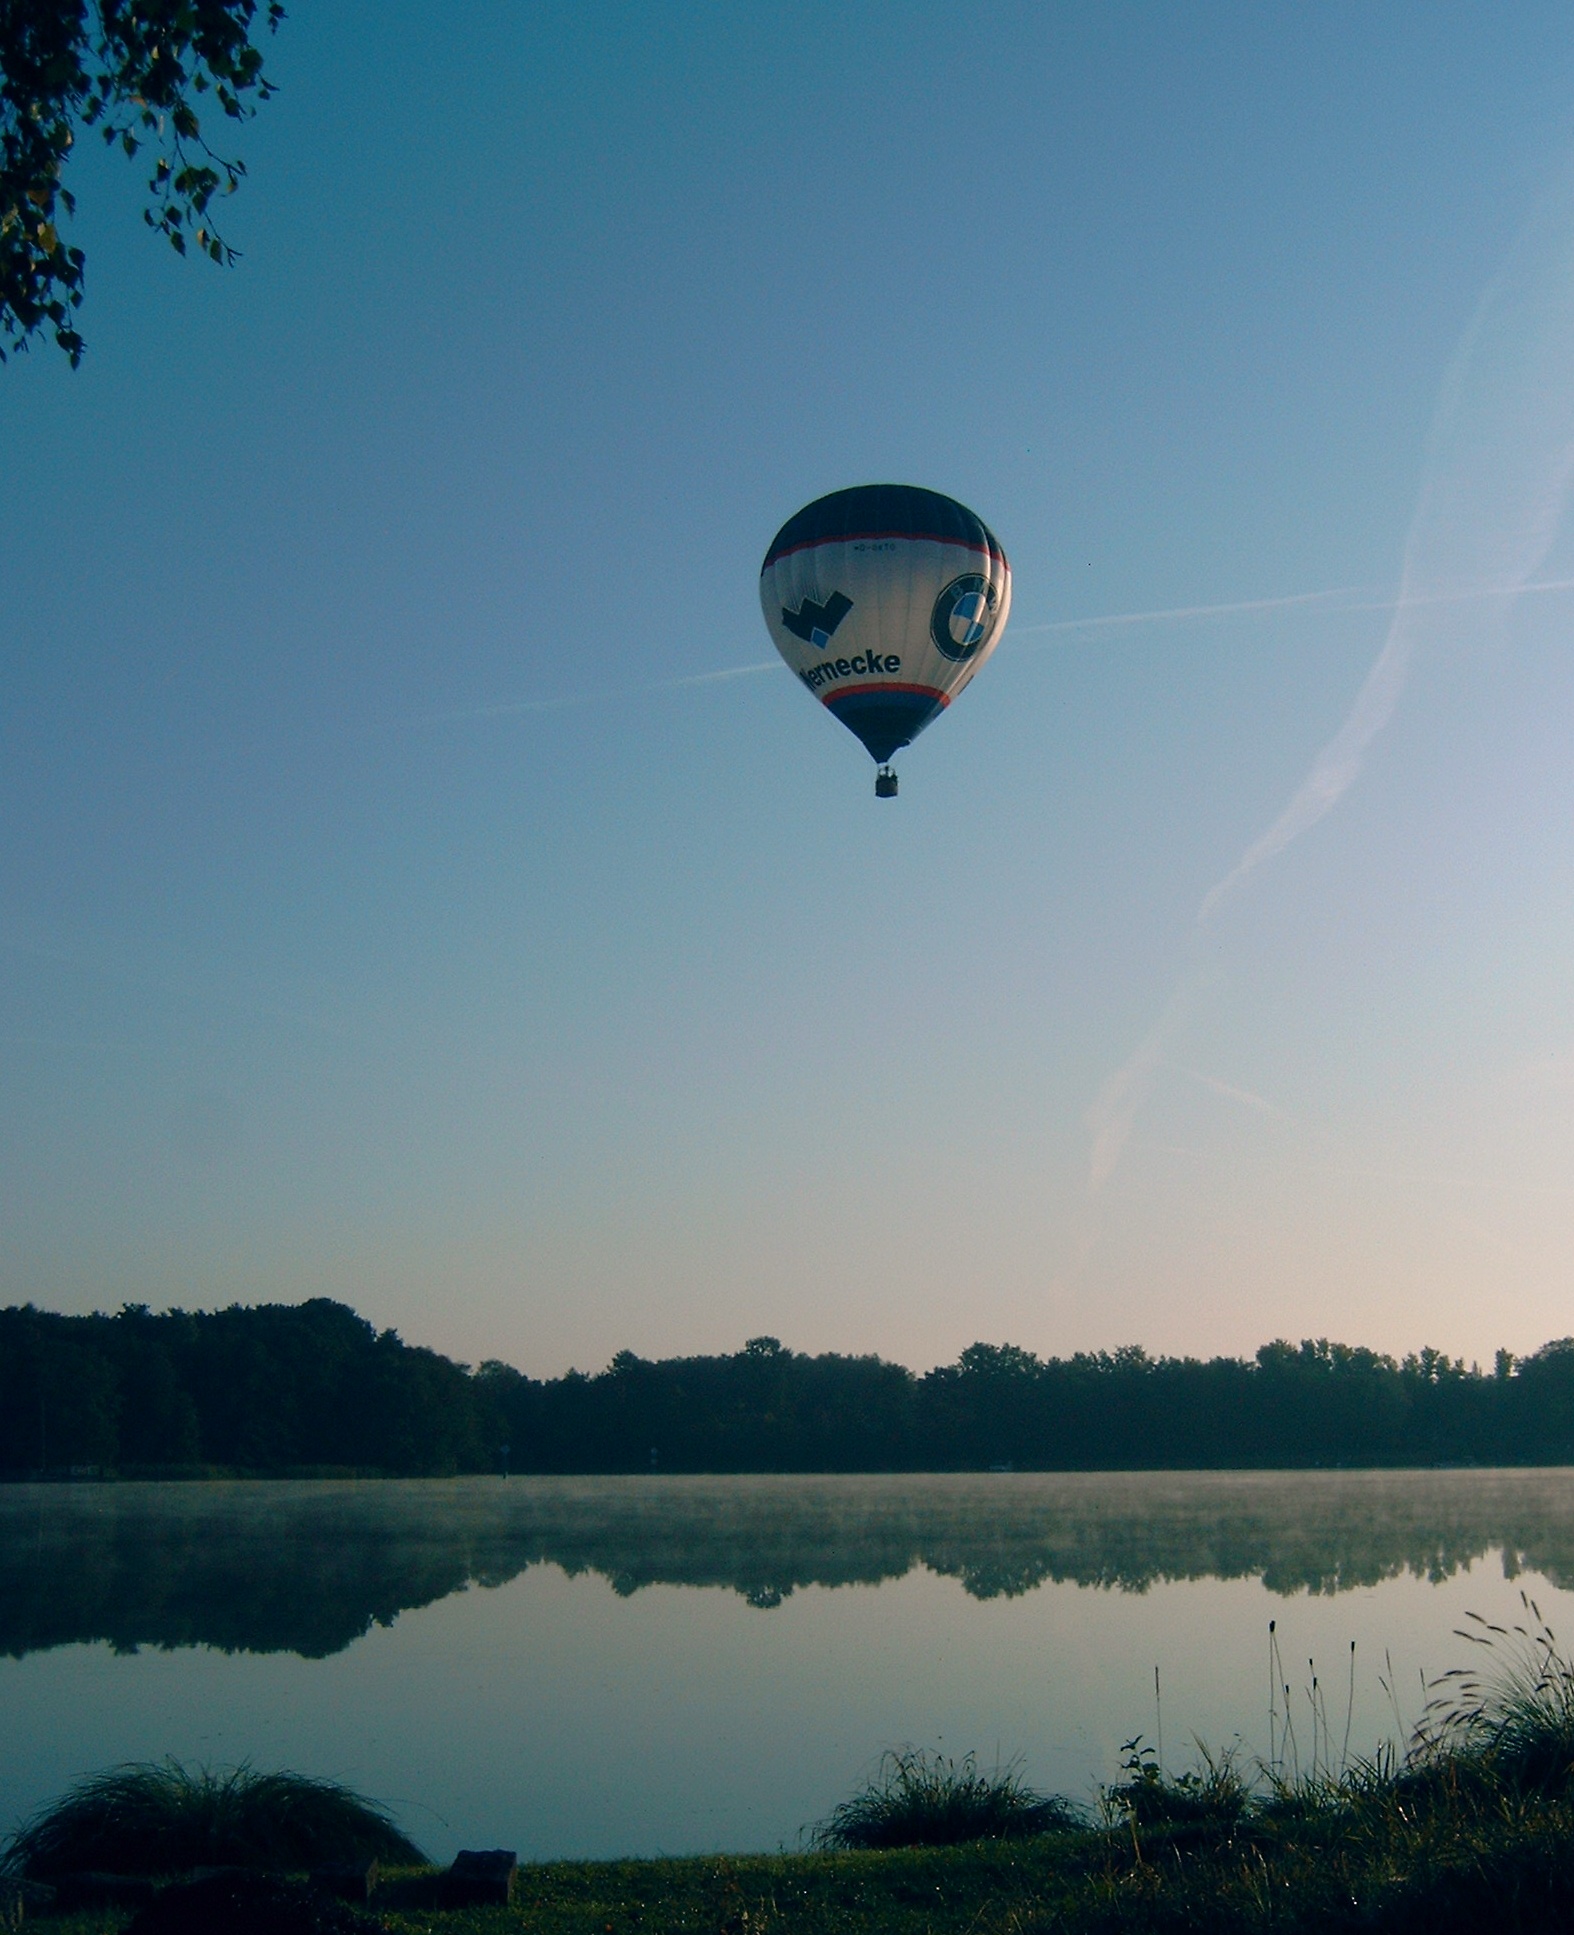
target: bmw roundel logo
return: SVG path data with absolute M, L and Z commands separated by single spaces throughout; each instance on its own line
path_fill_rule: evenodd
M 941 591 L 933 607 L 930 629 L 934 645 L 946 657 L 959 663 L 971 657 L 987 635 L 998 600 L 998 590 L 984 575 L 967 574 L 953 580 Z

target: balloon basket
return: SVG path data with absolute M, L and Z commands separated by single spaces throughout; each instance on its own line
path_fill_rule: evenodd
M 895 798 L 898 794 L 898 775 L 888 767 L 881 767 L 877 772 L 875 783 L 875 794 L 877 798 Z

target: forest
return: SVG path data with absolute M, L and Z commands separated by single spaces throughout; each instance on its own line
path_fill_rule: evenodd
M 1521 1360 L 1502 1350 L 1487 1369 L 1427 1348 L 1401 1358 L 1324 1340 L 1266 1343 L 1252 1359 L 1153 1357 L 1137 1347 L 1045 1359 L 1017 1346 L 974 1343 L 955 1362 L 920 1374 L 874 1355 L 806 1354 L 759 1336 L 731 1354 L 648 1360 L 623 1350 L 602 1371 L 537 1379 L 495 1360 L 470 1368 L 376 1327 L 340 1302 L 317 1298 L 298 1304 L 68 1316 L 25 1306 L 0 1309 L 0 1475 L 11 1478 L 114 1476 L 539 1474 L 1044 1470 L 1242 1469 L 1574 1464 L 1574 1337 L 1553 1341 Z

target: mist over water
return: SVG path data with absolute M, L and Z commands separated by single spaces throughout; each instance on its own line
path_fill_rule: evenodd
M 473 1586 L 498 1587 L 536 1566 L 598 1576 L 622 1598 L 656 1585 L 728 1589 L 765 1611 L 806 1587 L 877 1586 L 922 1570 L 956 1582 L 975 1601 L 1017 1597 L 1049 1583 L 1138 1592 L 1176 1581 L 1257 1579 L 1270 1594 L 1338 1594 L 1410 1574 L 1436 1584 L 1499 1552 L 1508 1578 L 1527 1568 L 1574 1589 L 1574 1482 L 1565 1471 L 1499 1471 L 1131 1473 L 458 1479 L 433 1481 L 17 1486 L 0 1489 L 0 1651 L 16 1659 L 46 1647 L 104 1640 L 123 1651 L 146 1645 L 327 1657 L 400 1616 Z
M 495 1842 L 537 1857 L 788 1846 L 899 1741 L 1023 1760 L 1030 1780 L 1086 1798 L 1135 1732 L 1154 1738 L 1153 1667 L 1162 1668 L 1167 1757 L 1184 1762 L 1191 1738 L 1267 1750 L 1266 1623 L 1275 1618 L 1296 1703 L 1313 1658 L 1342 1720 L 1351 1640 L 1357 1641 L 1352 1748 L 1367 1752 L 1418 1716 L 1421 1678 L 1456 1662 L 1464 1613 L 1513 1614 L 1529 1588 L 1557 1627 L 1574 1582 L 1574 1481 L 1566 1471 L 1503 1471 L 555 1479 L 0 1487 L 0 1728 L 13 1749 L 0 1771 L 0 1825 L 8 1825 L 88 1768 L 169 1753 L 222 1765 L 245 1759 L 343 1778 L 394 1803 L 404 1825 L 434 1854 Z M 1399 1712 L 1378 1684 L 1391 1653 Z

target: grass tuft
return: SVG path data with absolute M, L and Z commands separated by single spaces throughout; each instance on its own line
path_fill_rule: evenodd
M 1488 1766 L 1497 1779 L 1542 1786 L 1567 1784 L 1574 1773 L 1574 1664 L 1559 1651 L 1556 1638 L 1533 1599 L 1521 1592 L 1526 1619 L 1507 1627 L 1467 1614 L 1471 1624 L 1457 1634 L 1489 1655 L 1479 1671 L 1474 1666 L 1451 1669 L 1432 1684 L 1432 1695 L 1411 1750 L 1410 1767 L 1421 1773 L 1462 1761 Z
M 1064 1799 L 1039 1794 L 1024 1785 L 1016 1761 L 987 1773 L 980 1770 L 972 1753 L 959 1761 L 906 1746 L 885 1753 L 874 1781 L 838 1807 L 812 1832 L 813 1845 L 825 1850 L 859 1850 L 944 1846 L 985 1839 L 1019 1839 L 1082 1825 L 1077 1810 Z
M 425 1859 L 383 1808 L 337 1783 L 285 1772 L 261 1773 L 246 1765 L 225 1771 L 193 1770 L 170 1758 L 164 1762 L 127 1764 L 83 1779 L 20 1829 L 0 1859 L 0 1872 L 39 1881 L 81 1871 L 164 1876 L 217 1866 L 296 1870 L 333 1862 L 375 1858 L 387 1863 L 416 1864 Z

